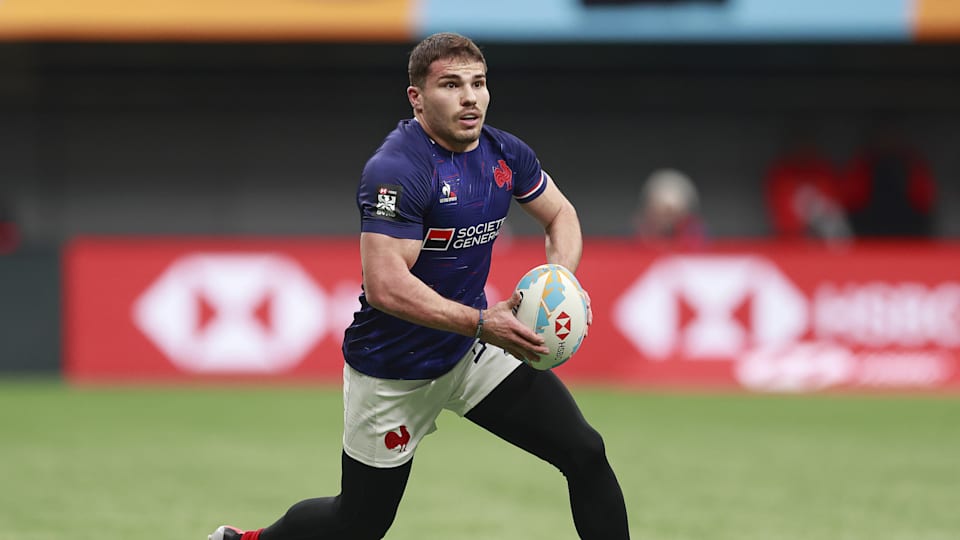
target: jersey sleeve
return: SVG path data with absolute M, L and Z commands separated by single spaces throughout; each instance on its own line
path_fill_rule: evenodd
M 523 203 L 531 202 L 542 194 L 546 187 L 548 178 L 534 152 L 528 145 L 519 139 L 513 137 L 512 161 L 516 167 L 513 195 L 516 201 Z
M 379 233 L 398 238 L 419 240 L 423 238 L 423 219 L 428 209 L 426 202 L 432 200 L 428 194 L 430 182 L 429 171 L 424 171 L 402 155 L 378 153 L 369 160 L 362 173 L 357 195 L 357 202 L 361 217 L 361 231 Z

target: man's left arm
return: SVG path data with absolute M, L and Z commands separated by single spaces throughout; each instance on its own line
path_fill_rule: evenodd
M 579 264 L 583 249 L 582 233 L 578 216 L 575 208 L 555 184 L 550 176 L 544 172 L 547 181 L 547 185 L 543 193 L 531 202 L 521 205 L 523 209 L 543 226 L 545 233 L 546 250 L 547 262 L 562 265 L 575 272 Z

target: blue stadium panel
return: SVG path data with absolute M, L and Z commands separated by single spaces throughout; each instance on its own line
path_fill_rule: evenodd
M 488 0 L 481 2 L 462 0 L 421 0 L 415 20 L 419 21 L 418 33 L 424 36 L 439 31 L 457 31 L 480 41 L 523 42 L 527 41 L 652 42 L 730 41 L 735 42 L 766 41 L 906 41 L 911 39 L 912 0 L 731 0 L 719 1 L 693 0 L 612 2 L 608 5 L 580 0 Z

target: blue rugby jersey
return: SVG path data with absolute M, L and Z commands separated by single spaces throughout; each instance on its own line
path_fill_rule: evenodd
M 532 201 L 544 192 L 547 180 L 533 151 L 516 136 L 484 125 L 477 149 L 464 153 L 452 152 L 433 142 L 415 119 L 400 122 L 366 164 L 361 177 L 357 198 L 363 232 L 383 233 L 392 237 L 422 241 L 421 252 L 411 272 L 444 297 L 477 308 L 487 308 L 484 287 L 489 273 L 493 243 L 514 199 L 521 203 Z M 471 345 L 474 338 L 417 325 L 384 313 L 370 306 L 361 293 L 361 307 L 345 332 L 343 347 L 345 361 L 355 369 L 368 375 L 390 379 L 423 379 L 436 378 L 451 369 Z

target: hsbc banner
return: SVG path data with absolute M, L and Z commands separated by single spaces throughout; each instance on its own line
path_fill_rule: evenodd
M 360 291 L 358 241 L 243 240 L 123 240 L 95 238 L 73 241 L 65 255 L 65 373 L 73 381 L 130 381 L 245 378 L 331 379 L 340 377 L 342 363 L 339 349 L 344 328 L 348 325 Z
M 695 254 L 646 251 L 628 241 L 588 239 L 578 277 L 591 296 L 595 321 L 577 356 L 557 370 L 566 380 L 685 388 L 742 389 L 767 392 L 806 392 L 836 389 L 912 391 L 960 391 L 960 246 L 951 244 L 867 244 L 840 250 L 801 245 L 765 243 L 725 243 Z M 65 371 L 70 380 L 79 382 L 224 380 L 228 379 L 340 381 L 342 334 L 357 307 L 361 281 L 358 243 L 355 239 L 163 240 L 127 240 L 88 238 L 72 242 L 65 258 Z M 525 271 L 544 262 L 542 240 L 505 239 L 496 248 L 487 295 L 492 303 L 507 297 Z

